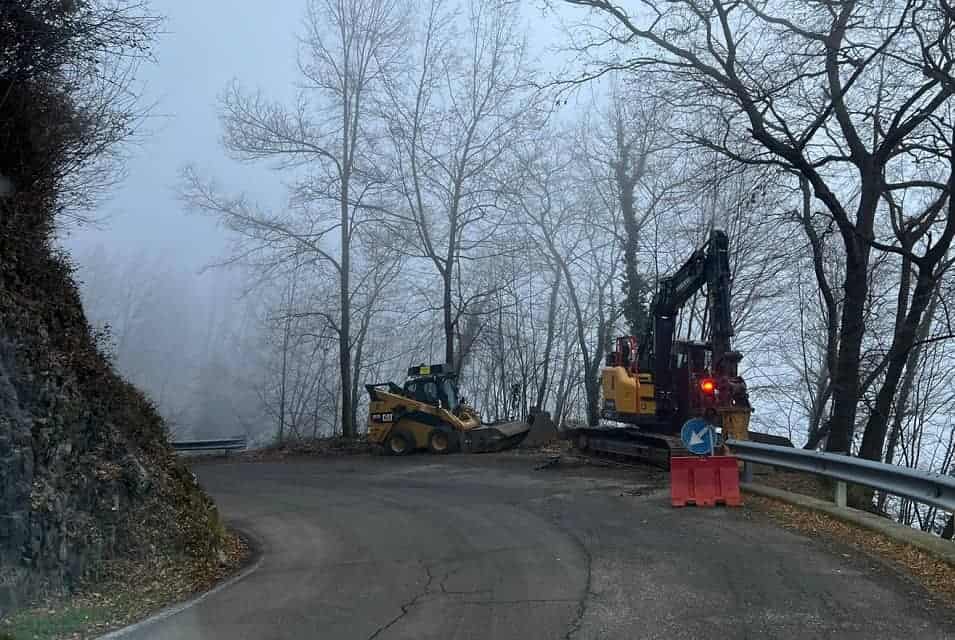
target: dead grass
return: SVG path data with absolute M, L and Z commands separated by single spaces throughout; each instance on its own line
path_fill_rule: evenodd
M 825 514 L 770 498 L 749 494 L 746 499 L 748 505 L 766 514 L 784 527 L 814 537 L 820 537 L 843 544 L 883 561 L 913 578 L 928 591 L 944 600 L 950 606 L 955 606 L 955 568 L 925 551 L 890 539 L 876 532 L 847 523 Z
M 833 489 L 830 480 L 814 474 L 778 470 L 771 473 L 757 475 L 755 481 L 763 485 L 827 501 L 832 501 L 833 495 Z
M 102 579 L 82 586 L 74 596 L 66 598 L 51 598 L 15 613 L 0 623 L 0 640 L 6 636 L 15 640 L 87 640 L 143 619 L 167 606 L 180 602 L 197 593 L 207 590 L 220 581 L 237 572 L 251 558 L 251 550 L 247 541 L 235 533 L 225 535 L 225 545 L 217 561 L 189 564 L 181 558 L 159 556 L 140 562 L 126 560 L 109 562 L 105 567 Z
M 350 439 L 339 437 L 296 440 L 252 451 L 244 452 L 234 458 L 246 461 L 271 461 L 300 456 L 331 456 L 365 454 L 371 453 L 371 446 L 364 438 Z

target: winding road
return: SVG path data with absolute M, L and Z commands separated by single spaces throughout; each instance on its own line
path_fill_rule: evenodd
M 365 456 L 249 463 L 202 463 L 194 468 L 201 482 L 216 499 L 224 517 L 251 533 L 261 545 L 261 564 L 246 578 L 169 617 L 137 627 L 123 638 L 171 640 L 372 639 L 565 639 L 708 638 L 954 638 L 955 626 L 950 610 L 930 605 L 922 589 L 870 557 L 782 529 L 749 509 L 673 509 L 668 506 L 663 473 L 568 465 L 539 470 L 534 457 L 508 453 L 493 455 L 391 458 Z

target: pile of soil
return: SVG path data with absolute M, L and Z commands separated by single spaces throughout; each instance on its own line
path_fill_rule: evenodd
M 558 431 L 548 412 L 544 411 L 539 411 L 532 414 L 531 419 L 530 431 L 520 445 L 525 448 L 539 448 L 554 442 L 558 439 Z

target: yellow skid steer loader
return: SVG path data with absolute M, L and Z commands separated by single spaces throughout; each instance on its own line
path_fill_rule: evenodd
M 525 422 L 508 422 L 496 424 L 482 424 L 476 411 L 459 398 L 455 372 L 449 371 L 444 365 L 422 365 L 409 368 L 408 378 L 402 387 L 391 382 L 365 385 L 370 397 L 368 432 L 369 442 L 389 455 L 405 455 L 417 450 L 426 449 L 437 455 L 455 451 L 472 452 L 501 451 L 518 445 L 529 433 L 531 425 Z

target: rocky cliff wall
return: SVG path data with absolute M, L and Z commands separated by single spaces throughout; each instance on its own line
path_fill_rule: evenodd
M 0 617 L 47 590 L 58 591 L 73 589 L 84 579 L 94 579 L 107 560 L 159 553 L 181 554 L 184 561 L 215 558 L 224 535 L 214 505 L 197 485 L 191 473 L 172 455 L 161 418 L 147 398 L 112 371 L 102 337 L 94 335 L 85 319 L 68 259 L 52 250 L 40 235 L 18 233 L 17 221 L 30 216 L 24 205 L 0 200 Z

